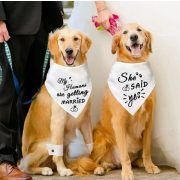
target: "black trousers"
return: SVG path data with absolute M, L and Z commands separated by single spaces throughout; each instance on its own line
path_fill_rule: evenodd
M 6 58 L 3 43 L 0 44 L 0 65 L 2 69 L 2 81 L 0 85 L 0 162 L 5 161 L 9 161 L 14 163 L 18 160 L 17 147 L 21 147 L 21 139 L 23 126 L 25 118 L 29 108 L 29 105 L 24 105 L 23 102 L 31 98 L 37 91 L 40 87 L 42 83 L 42 73 L 45 53 L 47 48 L 48 34 L 44 28 L 42 24 L 38 33 L 34 35 L 11 36 L 11 39 L 7 42 L 10 48 L 12 59 L 13 68 L 16 75 L 20 83 L 21 87 L 20 94 L 17 95 L 14 84 L 12 78 L 12 73 Z

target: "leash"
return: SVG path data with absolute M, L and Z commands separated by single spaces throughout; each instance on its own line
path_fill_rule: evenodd
M 9 64 L 10 68 L 12 73 L 13 81 L 16 91 L 17 95 L 19 95 L 21 86 L 20 85 L 20 84 L 17 77 L 16 76 L 13 69 L 12 62 L 12 58 L 9 46 L 8 46 L 7 42 L 4 42 L 5 52 L 8 64 Z M 44 76 L 45 78 L 45 73 L 50 57 L 50 53 L 49 49 L 47 49 L 45 55 L 43 67 L 42 79 L 42 83 L 43 85 Z M 36 94 L 30 99 L 22 103 L 25 105 L 30 104 L 36 97 L 39 91 L 39 89 Z
M 0 65 L 0 84 L 1 86 L 3 76 L 2 73 L 2 67 Z

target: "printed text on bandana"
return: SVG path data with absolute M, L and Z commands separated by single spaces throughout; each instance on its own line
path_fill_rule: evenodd
M 76 118 L 80 115 L 89 99 L 91 93 L 92 87 L 90 76 L 89 76 L 87 64 L 84 64 L 78 67 L 72 68 L 70 67 L 66 68 L 61 66 L 54 63 L 55 64 L 52 64 L 48 73 L 47 76 L 45 84 L 47 89 L 49 93 L 53 98 L 59 105 L 62 108 L 71 115 Z
M 57 92 L 57 97 L 64 97 L 61 101 L 61 103 L 62 105 L 67 104 L 72 105 L 70 109 L 71 112 L 77 112 L 78 110 L 78 106 L 75 104 L 80 104 L 85 102 L 85 98 L 87 95 L 89 91 L 87 89 L 83 90 L 85 87 L 86 89 L 87 84 L 74 85 L 70 82 L 72 82 L 72 77 L 67 78 L 69 79 L 63 78 L 59 78 L 57 81 L 58 84 L 63 85 L 63 92 Z
M 127 72 L 123 72 L 118 78 L 118 82 L 122 84 L 123 98 L 124 102 L 127 103 L 128 107 L 132 107 L 134 102 L 141 98 L 145 98 L 145 93 L 144 89 L 147 85 L 148 87 L 148 82 L 144 81 L 141 74 L 137 72 L 134 74 L 128 74 Z M 126 93 L 129 92 L 131 93 Z
M 155 80 L 149 63 L 139 63 L 135 64 L 131 63 L 126 63 L 116 62 L 113 66 L 110 73 L 108 80 L 108 85 L 113 95 L 122 106 L 133 116 L 142 105 L 148 97 L 154 88 L 155 86 Z

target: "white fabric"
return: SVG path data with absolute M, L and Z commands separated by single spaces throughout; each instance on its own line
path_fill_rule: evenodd
M 137 111 L 143 104 L 150 94 L 151 93 L 155 86 L 155 80 L 149 62 L 135 63 L 130 63 L 116 62 L 112 67 L 108 80 L 108 85 L 113 95 L 120 104 L 132 115 L 134 115 Z
M 93 143 L 89 143 L 91 144 L 86 144 L 86 145 L 88 149 L 89 154 L 91 154 L 91 153 L 93 149 Z
M 68 67 L 56 64 L 57 63 L 51 63 L 51 64 L 45 83 L 45 85 L 49 93 L 56 102 L 67 112 L 74 117 L 77 118 L 83 110 L 87 103 L 91 94 L 92 86 L 87 64 L 85 64 L 75 67 Z
M 84 143 L 84 140 L 80 141 L 82 142 L 76 141 L 76 139 L 74 139 L 73 143 L 70 143 L 69 148 L 69 152 L 68 154 L 70 158 L 75 159 L 79 157 L 81 155 L 87 155 L 91 154 L 91 153 L 93 149 L 93 143 L 87 144 Z
M 84 139 L 79 129 L 76 129 L 76 137 L 77 137 L 79 138 L 74 138 L 70 144 L 69 145 L 69 152 L 68 154 L 70 158 L 75 159 L 79 157 L 81 155 L 87 155 L 91 153 L 93 147 L 93 143 L 91 144 L 85 144 Z
M 63 145 L 58 145 L 50 144 L 46 144 L 48 151 L 49 155 L 59 156 L 63 156 Z
M 156 1 L 120 1 L 112 2 L 106 2 L 109 9 L 114 13 L 119 15 L 124 25 L 125 24 L 131 22 L 137 22 L 152 33 L 153 37 L 153 41 L 152 46 L 153 52 L 149 59 L 156 79 L 156 99 L 155 116 L 152 140 L 152 150 L 153 160 L 157 163 L 171 166 L 176 168 L 180 173 L 180 120 L 179 116 L 180 102 L 180 37 L 180 10 L 179 12 L 180 2 L 168 1 L 164 2 Z M 111 47 L 112 37 L 107 31 L 97 31 L 91 21 L 91 17 L 98 14 L 94 2 L 82 2 L 75 2 L 75 6 L 68 24 L 72 27 L 81 30 L 90 36 L 93 42 L 92 46 L 88 54 L 88 59 L 92 59 L 88 63 L 93 85 L 92 98 L 92 116 L 94 126 L 100 115 L 100 110 L 104 90 L 107 84 L 107 79 L 111 68 L 117 56 L 111 54 Z M 77 141 L 81 141 L 78 138 Z

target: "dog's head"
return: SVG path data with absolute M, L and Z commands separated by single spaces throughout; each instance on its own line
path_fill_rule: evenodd
M 49 38 L 48 47 L 55 62 L 55 63 L 60 64 L 66 66 L 77 66 L 84 63 L 86 60 L 86 54 L 91 45 L 91 41 L 89 37 L 88 37 L 84 34 L 76 30 L 75 30 L 68 28 L 65 28 L 57 30 L 52 34 L 51 34 Z
M 134 23 L 129 23 L 131 24 L 127 24 L 123 29 L 121 33 L 117 33 L 113 38 L 112 48 L 112 52 L 114 55 L 117 51 L 118 58 L 126 61 L 135 62 L 142 61 L 146 60 L 149 55 L 152 51 L 151 42 L 152 40 L 150 32 L 149 32 L 139 25 Z

